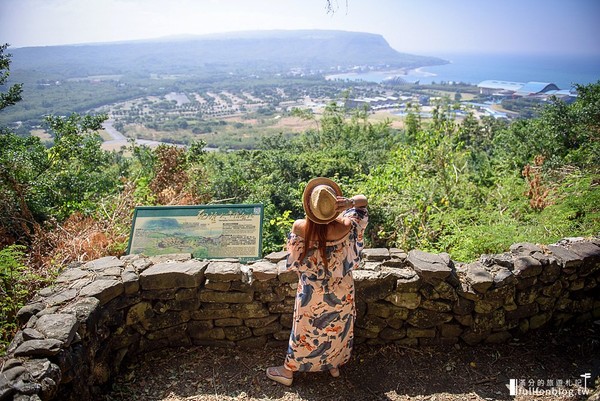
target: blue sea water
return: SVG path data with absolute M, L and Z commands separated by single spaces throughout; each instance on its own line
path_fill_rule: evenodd
M 594 83 L 600 80 L 600 55 L 572 55 L 474 54 L 436 54 L 435 56 L 448 60 L 449 64 L 419 68 L 411 71 L 406 75 L 400 76 L 409 82 L 419 81 L 424 84 L 454 81 L 477 84 L 485 80 L 498 80 L 518 82 L 524 82 L 534 81 L 555 83 L 560 89 L 570 89 L 574 83 L 585 84 Z M 394 72 L 377 71 L 360 74 L 338 74 L 334 78 L 380 82 L 386 78 L 394 76 Z

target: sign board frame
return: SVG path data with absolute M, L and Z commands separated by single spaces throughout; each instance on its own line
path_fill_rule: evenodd
M 243 262 L 262 258 L 262 245 L 264 209 L 263 204 L 225 204 L 220 205 L 156 206 L 137 206 L 134 211 L 127 252 L 127 254 L 138 253 L 148 256 L 173 253 L 191 253 L 195 259 L 209 259 L 235 258 Z

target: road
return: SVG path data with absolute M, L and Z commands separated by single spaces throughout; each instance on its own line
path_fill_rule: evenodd
M 110 119 L 106 121 L 102 124 L 102 125 L 106 132 L 112 137 L 112 141 L 107 141 L 105 142 L 120 141 L 127 141 L 127 138 L 115 128 L 113 124 L 114 120 Z
M 128 145 L 128 138 L 116 129 L 113 124 L 115 120 L 109 119 L 102 124 L 105 131 L 110 135 L 112 139 L 107 141 L 103 141 L 102 148 L 108 150 L 117 150 Z M 153 141 L 153 140 L 136 139 L 135 142 L 139 145 L 145 145 L 151 147 L 155 147 L 159 145 L 164 142 Z M 171 146 L 174 144 L 163 143 Z M 174 145 L 177 146 L 184 146 L 182 145 Z

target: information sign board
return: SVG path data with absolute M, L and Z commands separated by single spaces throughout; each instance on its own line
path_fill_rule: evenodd
M 243 262 L 260 258 L 262 250 L 262 225 L 264 213 L 262 204 L 244 204 L 240 205 L 214 205 L 135 207 L 130 238 L 127 253 L 150 256 L 173 253 L 191 253 L 194 258 L 203 259 L 236 258 Z

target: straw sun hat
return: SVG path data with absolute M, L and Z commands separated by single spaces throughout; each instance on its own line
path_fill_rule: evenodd
M 306 214 L 307 218 L 316 223 L 321 224 L 326 224 L 332 222 L 339 215 L 336 211 L 336 196 L 343 196 L 340 187 L 333 181 L 327 178 L 319 177 L 309 181 L 303 193 L 303 207 Z

